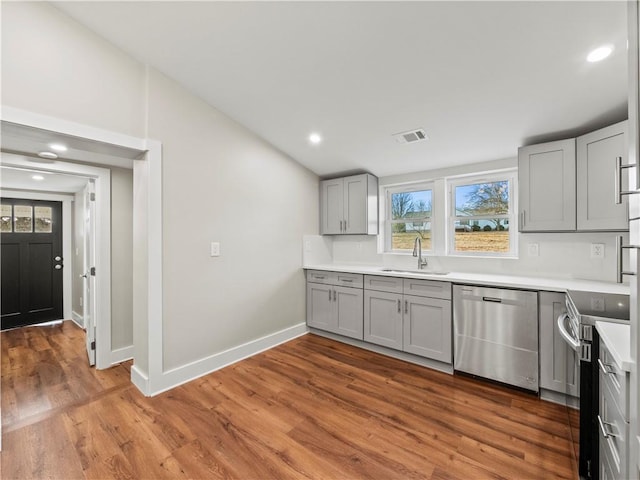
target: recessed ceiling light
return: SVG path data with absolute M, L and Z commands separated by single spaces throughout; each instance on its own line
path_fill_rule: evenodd
M 49 148 L 50 148 L 55 151 L 60 152 L 66 152 L 68 149 L 65 145 L 57 143 L 51 143 L 53 144 L 49 144 Z
M 42 151 L 38 153 L 38 156 L 49 159 L 54 159 L 58 158 L 58 155 L 55 153 L 47 151 Z
M 33 175 L 32 175 L 31 179 L 32 177 L 33 180 L 40 181 L 44 180 L 44 176 L 37 174 Z
M 589 53 L 587 57 L 587 61 L 592 62 L 597 62 L 602 60 L 608 57 L 613 51 L 613 47 L 609 45 L 605 45 L 597 48 L 593 50 Z
M 311 133 L 308 138 L 310 143 L 316 145 L 322 142 L 322 137 L 317 133 Z

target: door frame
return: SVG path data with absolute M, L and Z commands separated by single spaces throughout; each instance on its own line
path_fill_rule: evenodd
M 39 164 L 34 169 L 34 164 L 25 156 L 7 153 L 2 153 L 2 165 L 12 167 L 23 168 L 56 174 L 61 174 L 82 176 L 95 181 L 96 214 L 95 239 L 96 256 L 95 260 L 97 289 L 96 294 L 96 306 L 95 310 L 97 314 L 95 325 L 96 347 L 96 368 L 101 369 L 109 368 L 113 363 L 111 357 L 112 350 L 111 345 L 111 171 L 105 168 L 59 161 L 49 164 Z M 85 323 L 85 329 L 91 328 Z
M 134 364 L 131 371 L 131 380 L 143 394 L 149 395 L 162 389 L 163 381 L 163 313 L 162 290 L 163 286 L 162 251 L 162 143 L 148 138 L 138 138 L 3 105 L 0 111 L 0 120 L 27 127 L 35 128 L 141 151 L 139 159 L 133 161 L 134 204 L 133 209 L 134 224 L 133 229 L 133 311 Z M 112 363 L 113 353 L 110 349 L 97 358 L 97 368 L 107 368 L 113 363 L 119 363 L 121 358 Z M 110 318 L 107 325 L 99 318 L 100 329 L 108 334 L 102 340 L 110 339 Z M 106 160 L 103 165 L 113 165 Z
M 72 211 L 71 202 L 75 199 L 73 195 L 63 193 L 55 194 L 16 189 L 4 189 L 0 188 L 0 196 L 4 198 L 33 200 L 56 201 L 62 202 L 62 217 L 63 221 L 62 232 L 62 251 L 64 264 L 63 275 L 63 317 L 66 319 L 72 319 L 72 280 L 73 266 L 72 243 L 72 224 L 71 219 Z

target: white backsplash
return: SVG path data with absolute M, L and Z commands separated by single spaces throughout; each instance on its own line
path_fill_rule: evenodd
M 583 279 L 616 282 L 616 247 L 615 240 L 618 233 L 555 233 L 519 234 L 519 258 L 492 258 L 437 256 L 427 256 L 429 267 L 438 270 L 458 272 L 501 274 L 542 277 Z M 413 269 L 417 268 L 417 260 L 409 254 L 379 254 L 377 236 L 331 236 L 305 235 L 304 240 L 305 250 L 303 257 L 305 266 L 317 264 L 361 264 Z M 591 243 L 605 244 L 605 256 L 601 259 L 591 259 Z M 528 244 L 538 244 L 538 256 L 528 256 Z M 625 250 L 624 265 L 628 265 L 628 252 Z M 628 243 L 628 233 L 624 233 L 624 242 Z

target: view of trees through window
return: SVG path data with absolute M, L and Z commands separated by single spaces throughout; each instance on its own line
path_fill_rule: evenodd
M 493 182 L 459 185 L 455 187 L 454 199 L 455 203 L 454 226 L 454 250 L 458 252 L 495 252 L 506 253 L 510 251 L 509 225 L 509 182 L 505 180 Z
M 420 190 L 416 191 L 400 192 L 391 194 L 391 246 L 392 250 L 405 250 L 412 249 L 416 237 L 420 236 L 422 240 L 423 249 L 427 250 L 431 250 L 431 225 L 432 203 L 432 190 Z

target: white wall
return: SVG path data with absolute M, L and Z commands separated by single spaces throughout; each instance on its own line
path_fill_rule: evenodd
M 192 95 L 175 82 L 152 70 L 149 79 L 149 136 L 163 141 L 164 291 L 164 369 L 171 369 L 258 338 L 304 321 L 305 286 L 301 265 L 302 235 L 318 230 L 318 177 L 258 138 L 246 129 Z M 213 258 L 209 254 L 211 241 L 221 242 L 221 257 Z
M 318 177 L 155 70 L 146 68 L 46 3 L 2 3 L 2 101 L 3 105 L 162 142 L 163 191 L 163 332 L 150 331 L 147 324 L 135 324 L 135 363 L 143 374 L 153 370 L 148 363 L 155 339 L 162 339 L 164 371 L 194 363 L 304 322 L 305 287 L 301 255 L 303 234 L 318 232 Z M 209 257 L 209 242 L 221 241 L 222 256 L 215 258 Z M 134 202 L 142 202 L 147 192 L 137 189 Z M 144 268 L 145 257 L 135 256 L 135 268 Z M 146 317 L 144 307 L 136 306 L 136 318 Z M 136 224 L 136 235 L 144 234 L 146 226 Z M 136 251 L 145 250 L 145 244 L 136 238 Z
M 504 273 L 509 274 L 573 278 L 616 282 L 616 256 L 615 239 L 618 233 L 539 233 L 519 234 L 519 258 L 479 258 L 444 256 L 428 256 L 429 265 L 437 270 L 482 273 Z M 374 264 L 404 268 L 417 268 L 417 260 L 409 254 L 379 254 L 377 237 L 363 236 L 334 236 L 331 245 L 332 261 L 336 263 L 352 263 Z M 441 179 L 447 176 L 451 176 L 516 167 L 518 160 L 514 158 L 474 165 L 379 178 L 380 186 L 411 182 Z M 590 259 L 591 243 L 605 243 L 605 257 L 601 259 Z M 539 245 L 539 257 L 528 256 L 528 246 L 531 242 Z M 313 259 L 315 252 L 306 252 L 305 255 Z M 321 252 L 324 248 L 313 243 L 314 248 Z M 627 232 L 624 240 L 629 241 Z
M 142 136 L 144 129 L 144 67 L 98 36 L 91 34 L 69 17 L 43 2 L 2 2 L 0 6 L 2 18 L 1 38 L 2 80 L 2 105 L 11 106 L 38 113 L 131 135 Z

